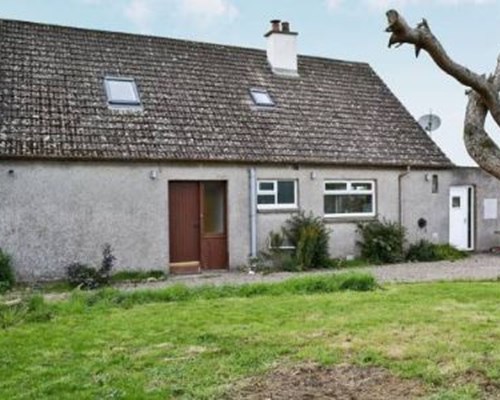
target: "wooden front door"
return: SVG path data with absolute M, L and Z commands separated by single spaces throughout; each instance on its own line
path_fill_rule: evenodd
M 169 218 L 170 262 L 171 266 L 184 266 L 191 267 L 195 266 L 207 269 L 222 269 L 228 267 L 227 237 L 227 224 L 226 183 L 222 181 L 184 181 L 180 182 L 172 181 L 169 185 Z
M 199 201 L 200 195 L 199 184 L 196 182 L 170 182 L 169 187 L 169 232 L 170 254 L 170 263 L 182 265 L 200 266 L 200 208 Z

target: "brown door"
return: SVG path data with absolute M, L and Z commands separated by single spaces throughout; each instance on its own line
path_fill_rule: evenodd
M 198 182 L 170 182 L 169 187 L 169 227 L 170 261 L 171 264 L 192 263 L 196 263 L 200 264 L 200 200 L 200 188 Z
M 222 269 L 227 268 L 228 264 L 226 224 L 226 183 L 222 181 L 210 181 L 201 183 L 202 188 L 201 192 L 202 216 L 201 248 L 202 262 L 202 268 L 209 269 Z
M 179 182 L 171 181 L 169 185 L 169 226 L 170 264 L 191 267 L 197 265 L 205 269 L 222 269 L 228 267 L 227 241 L 226 194 L 226 185 L 225 181 L 185 182 Z

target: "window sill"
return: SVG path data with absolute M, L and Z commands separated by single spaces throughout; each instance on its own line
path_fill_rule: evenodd
M 300 212 L 298 207 L 293 207 L 295 208 L 272 208 L 266 209 L 268 208 L 261 209 L 257 209 L 257 212 L 263 214 L 287 214 Z
M 350 223 L 369 222 L 377 220 L 377 216 L 351 216 L 353 217 L 345 216 L 326 216 L 328 217 L 323 217 L 323 221 L 326 223 Z

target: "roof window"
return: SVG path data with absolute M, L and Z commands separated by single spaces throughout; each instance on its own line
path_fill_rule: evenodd
M 134 78 L 110 77 L 105 77 L 105 87 L 109 106 L 137 107 L 141 105 L 139 94 Z
M 250 94 L 255 105 L 260 106 L 271 107 L 275 106 L 275 104 L 273 100 L 269 94 L 266 89 L 259 89 L 254 88 L 250 89 Z

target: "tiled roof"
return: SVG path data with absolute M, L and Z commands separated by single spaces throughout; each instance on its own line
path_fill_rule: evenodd
M 284 78 L 273 75 L 267 63 L 265 51 L 146 36 L 88 30 L 5 20 L 0 21 L 0 158 L 146 160 L 183 160 L 282 163 L 310 163 L 382 166 L 451 166 L 450 162 L 367 64 L 332 60 L 306 56 L 299 56 L 299 78 Z M 109 109 L 102 79 L 109 75 L 136 78 L 144 110 L 135 112 Z M 273 109 L 258 109 L 252 104 L 249 88 L 266 88 L 278 105 Z

